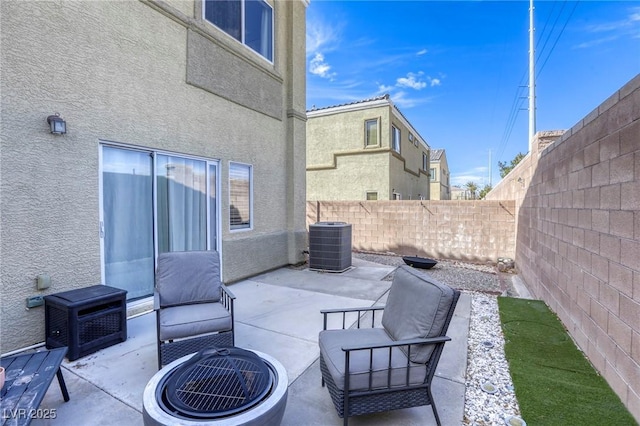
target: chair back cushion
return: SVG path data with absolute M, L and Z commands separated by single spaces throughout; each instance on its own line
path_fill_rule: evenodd
M 190 251 L 188 252 L 175 252 L 163 253 L 158 256 L 158 262 L 156 274 L 156 288 L 159 295 L 160 308 L 187 304 L 216 302 L 220 300 L 221 294 L 220 267 L 218 251 Z
M 431 277 L 408 266 L 402 265 L 396 270 L 385 308 L 383 312 L 382 325 L 393 340 L 399 340 L 437 337 L 445 334 L 444 326 L 454 298 L 454 290 L 448 286 L 437 281 Z M 417 363 L 427 363 L 435 345 L 422 345 L 420 346 L 412 346 L 410 356 L 411 361 Z M 401 348 L 408 355 L 406 346 Z

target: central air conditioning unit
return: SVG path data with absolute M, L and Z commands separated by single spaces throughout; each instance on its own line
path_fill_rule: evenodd
M 309 226 L 309 268 L 313 270 L 332 272 L 342 272 L 350 268 L 352 264 L 352 225 L 344 222 L 319 222 Z

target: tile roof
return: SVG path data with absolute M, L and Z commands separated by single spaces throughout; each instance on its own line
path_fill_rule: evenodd
M 362 104 L 369 102 L 380 101 L 385 100 L 389 101 L 389 103 L 401 117 L 405 120 L 408 125 L 415 133 L 426 147 L 429 148 L 428 142 L 423 138 L 398 107 L 398 106 L 394 104 L 390 97 L 390 94 L 387 93 L 376 97 L 360 100 L 354 101 L 347 103 L 317 108 L 314 104 L 311 109 L 306 111 L 307 113 L 326 110 L 330 109 Z
M 445 151 L 444 149 L 433 149 L 432 151 L 431 149 L 430 161 L 438 161 L 441 159 L 442 155 Z
M 374 101 L 384 100 L 388 100 L 391 96 L 389 94 L 385 94 L 380 96 L 372 98 L 354 101 L 347 103 L 340 104 L 323 107 L 317 108 L 314 104 L 310 110 L 307 110 L 307 112 L 313 111 L 317 111 L 327 109 L 345 106 L 352 105 Z

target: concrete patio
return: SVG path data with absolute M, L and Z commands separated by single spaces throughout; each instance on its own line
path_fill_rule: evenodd
M 327 390 L 321 386 L 317 339 L 322 326 L 321 308 L 360 307 L 384 303 L 391 282 L 383 279 L 396 268 L 353 258 L 353 269 L 340 274 L 322 273 L 304 269 L 282 268 L 233 284 L 229 287 L 236 296 L 236 346 L 265 352 L 278 359 L 288 371 L 289 395 L 282 425 L 339 425 L 343 423 L 336 413 Z M 41 406 L 45 409 L 56 409 L 56 420 L 33 420 L 32 425 L 142 425 L 142 396 L 146 384 L 157 371 L 154 315 L 150 313 L 128 320 L 128 340 L 75 361 L 63 363 L 63 372 L 71 398 L 66 404 L 63 400 L 57 382 L 52 384 Z M 463 423 L 470 303 L 470 296 L 463 293 L 457 306 L 448 334 L 454 340 L 446 344 L 432 388 L 442 422 L 446 425 L 458 425 Z M 431 408 L 427 406 L 351 418 L 352 425 L 416 425 L 435 424 Z

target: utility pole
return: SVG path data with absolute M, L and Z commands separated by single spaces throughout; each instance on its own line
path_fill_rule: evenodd
M 529 19 L 530 23 L 529 24 L 529 152 L 532 152 L 533 141 L 536 130 L 536 117 L 535 94 L 535 61 L 534 38 L 534 9 L 533 0 L 530 0 Z

